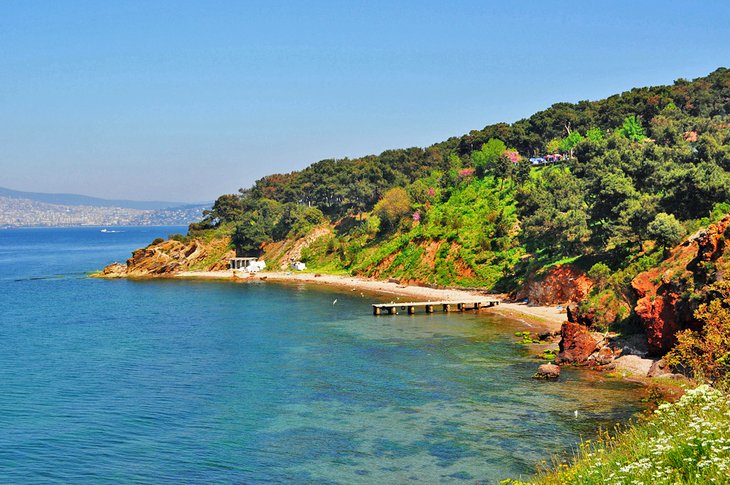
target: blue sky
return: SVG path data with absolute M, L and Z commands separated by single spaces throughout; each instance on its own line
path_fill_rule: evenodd
M 365 155 L 392 148 L 427 145 L 499 121 L 514 121 L 557 102 L 600 98 L 638 86 L 672 83 L 677 77 L 694 78 L 730 64 L 730 2 L 620 1 L 607 2 L 367 1 L 259 1 L 61 1 L 5 0 L 0 5 L 0 185 L 21 190 L 82 193 L 101 197 L 201 201 L 250 185 L 264 174 L 293 171 L 323 158 Z

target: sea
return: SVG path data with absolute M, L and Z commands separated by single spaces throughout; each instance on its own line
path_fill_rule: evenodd
M 370 304 L 398 298 L 294 283 L 157 280 L 136 281 L 91 279 L 86 275 L 112 262 L 122 261 L 157 237 L 185 231 L 182 227 L 0 229 L 0 483 L 310 483 L 314 484 L 497 483 L 504 478 L 529 478 L 543 462 L 552 463 L 598 430 L 627 420 L 641 410 L 638 385 L 585 371 L 566 368 L 557 383 L 531 379 L 540 362 L 513 333 L 531 329 L 526 322 L 483 313 L 373 316 Z

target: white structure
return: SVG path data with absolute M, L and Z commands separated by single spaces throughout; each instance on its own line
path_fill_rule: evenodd
M 229 269 L 234 270 L 242 270 L 250 272 L 257 272 L 267 267 L 265 261 L 260 261 L 253 257 L 237 257 L 229 259 Z
M 298 271 L 301 271 L 306 270 L 306 264 L 300 261 L 298 261 L 291 264 L 291 269 Z
M 262 261 L 254 261 L 249 264 L 245 269 L 247 271 L 253 273 L 260 271 L 266 268 L 266 264 L 265 261 L 261 260 Z

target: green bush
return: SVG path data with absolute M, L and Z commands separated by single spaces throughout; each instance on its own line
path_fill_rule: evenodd
M 611 269 L 605 264 L 601 262 L 595 264 L 591 267 L 587 273 L 588 277 L 595 282 L 596 288 L 600 291 L 604 289 L 606 285 L 611 274 Z
M 716 383 L 726 388 L 730 388 L 730 309 L 726 306 L 727 298 L 713 300 L 708 304 L 702 304 L 695 314 L 695 318 L 703 324 L 701 330 L 697 331 L 688 329 L 680 332 L 676 335 L 678 344 L 664 357 L 668 364 L 675 368 L 689 373 L 696 378 Z

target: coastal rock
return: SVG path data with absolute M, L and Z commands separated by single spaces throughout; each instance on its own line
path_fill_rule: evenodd
M 558 331 L 545 331 L 537 334 L 537 338 L 542 342 L 551 342 L 555 340 L 560 334 L 560 332 Z
M 581 308 L 578 304 L 573 304 L 571 309 L 569 321 L 580 324 L 587 327 L 591 327 L 595 324 L 596 308 Z
M 622 353 L 621 349 L 613 349 L 608 346 L 602 346 L 593 356 L 596 364 L 601 365 L 606 365 L 612 363 Z
M 540 365 L 537 372 L 533 377 L 535 379 L 557 379 L 560 374 L 560 367 L 557 365 L 549 363 Z
M 664 360 L 661 359 L 654 362 L 649 369 L 647 373 L 647 377 L 657 377 L 666 375 L 671 374 L 671 370 Z
M 643 358 L 638 355 L 623 355 L 614 360 L 613 364 L 617 370 L 621 371 L 627 374 L 631 374 L 641 376 L 646 376 L 653 362 L 653 360 L 647 358 Z
M 107 278 L 120 278 L 126 276 L 126 272 L 127 266 L 119 263 L 112 263 L 106 267 L 101 271 L 101 275 Z
M 635 309 L 637 315 L 641 320 L 644 326 L 649 352 L 652 355 L 662 355 L 669 351 L 676 342 L 676 334 L 681 327 L 677 321 L 678 314 L 676 309 L 677 295 L 667 294 L 669 295 L 655 295 L 653 299 L 649 297 L 642 298 L 638 300 Z
M 127 260 L 126 265 L 115 263 L 104 268 L 98 276 L 105 278 L 112 278 L 129 277 L 136 278 L 170 276 L 181 271 L 187 271 L 193 269 L 204 271 L 214 271 L 227 269 L 228 259 L 236 254 L 230 247 L 230 238 L 220 238 L 207 242 L 197 239 L 186 240 L 181 241 L 172 239 L 153 244 L 145 248 L 138 249 L 133 252 L 131 258 Z
M 557 358 L 557 363 L 584 363 L 589 356 L 596 350 L 597 342 L 591 334 L 587 327 L 576 323 L 568 322 L 564 322 L 561 328 L 561 340 L 559 344 L 559 352 Z
M 682 380 L 688 378 L 684 375 L 672 372 L 672 370 L 663 359 L 661 359 L 654 362 L 649 369 L 646 375 L 648 377 L 659 377 L 671 379 L 676 380 Z
M 579 301 L 585 298 L 592 286 L 592 282 L 583 271 L 571 265 L 559 265 L 549 269 L 545 275 L 540 277 L 530 277 L 522 288 L 515 293 L 514 300 L 528 300 L 531 304 L 540 305 L 554 305 L 574 301 Z

